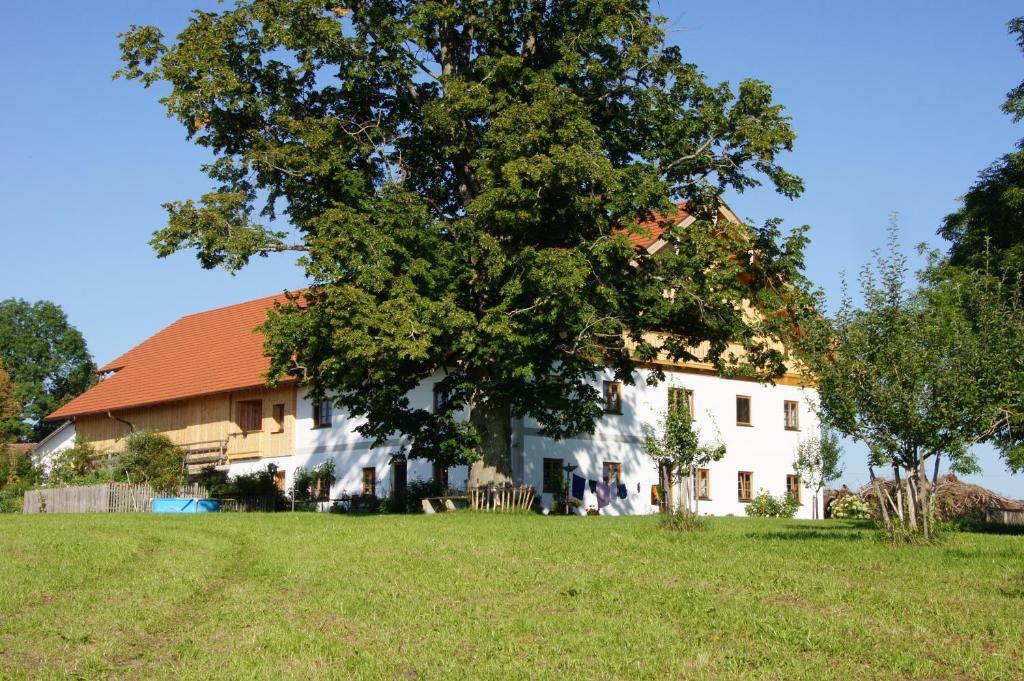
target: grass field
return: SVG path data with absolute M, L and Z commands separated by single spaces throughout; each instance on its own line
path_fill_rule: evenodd
M 463 513 L 439 516 L 217 515 L 190 517 L 131 515 L 0 516 L 0 678 L 399 678 L 729 679 L 1024 678 L 1024 536 L 951 534 L 938 546 L 894 548 L 878 540 L 873 531 L 853 523 L 722 518 L 698 534 L 678 534 L 662 529 L 655 518 L 516 517 Z

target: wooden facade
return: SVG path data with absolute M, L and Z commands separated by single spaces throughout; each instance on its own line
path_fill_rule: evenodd
M 112 454 L 122 451 L 124 438 L 132 431 L 152 430 L 166 434 L 175 443 L 189 450 L 219 452 L 229 461 L 292 455 L 294 449 L 297 389 L 294 383 L 273 388 L 260 388 L 196 397 L 192 399 L 146 406 L 104 414 L 78 416 L 75 423 L 76 432 L 91 444 L 101 454 Z M 261 424 L 258 430 L 243 430 L 242 424 L 251 420 L 257 401 Z

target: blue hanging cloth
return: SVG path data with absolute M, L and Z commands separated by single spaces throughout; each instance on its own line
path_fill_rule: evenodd
M 628 493 L 626 485 L 623 483 L 618 483 L 618 497 L 621 499 L 626 499 Z
M 582 477 L 575 474 L 572 475 L 571 496 L 581 501 L 583 500 L 585 484 L 585 479 Z
M 597 481 L 593 480 L 588 480 L 588 485 L 591 493 L 595 493 L 596 494 L 597 485 Z

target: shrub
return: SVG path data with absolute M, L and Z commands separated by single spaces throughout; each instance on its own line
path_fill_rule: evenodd
M 404 502 L 405 504 L 404 511 L 411 513 L 422 512 L 422 500 L 426 498 L 444 496 L 447 492 L 446 488 L 442 484 L 431 479 L 427 480 L 414 479 L 407 484 Z
M 94 460 L 96 453 L 93 447 L 79 435 L 77 435 L 71 448 L 59 452 L 54 455 L 48 477 L 48 483 L 55 485 L 69 485 L 82 484 L 83 479 L 91 483 L 98 472 Z
M 674 531 L 685 532 L 700 531 L 705 529 L 705 520 L 696 513 L 688 509 L 682 508 L 672 510 L 667 510 L 661 514 L 661 524 L 663 528 Z
M 854 494 L 847 494 L 833 500 L 830 506 L 831 517 L 838 519 L 865 519 L 871 517 L 871 510 L 867 503 Z
M 130 434 L 125 441 L 125 450 L 117 457 L 116 470 L 132 483 L 148 483 L 157 492 L 174 490 L 184 482 L 184 452 L 164 434 L 152 431 L 138 431 Z
M 320 464 L 310 471 L 299 469 L 294 477 L 292 494 L 297 501 L 312 501 L 325 500 L 330 497 L 330 489 L 336 480 L 334 463 L 329 461 Z
M 273 505 L 276 510 L 282 510 L 288 506 L 288 501 L 283 491 L 279 490 L 274 479 L 278 468 L 273 464 L 268 464 L 266 469 L 229 478 L 225 472 L 216 470 L 213 466 L 204 467 L 194 480 L 205 488 L 211 498 L 224 499 L 234 499 L 242 502 L 260 499 L 273 499 Z
M 783 496 L 775 497 L 765 490 L 761 490 L 747 505 L 745 511 L 747 516 L 756 517 L 785 518 L 793 518 L 800 505 L 798 500 L 793 496 L 789 494 Z
M 42 480 L 42 471 L 34 465 L 31 454 L 27 451 L 16 454 L 10 452 L 4 444 L 0 443 L 0 512 L 17 512 L 21 510 L 24 492 L 39 484 Z

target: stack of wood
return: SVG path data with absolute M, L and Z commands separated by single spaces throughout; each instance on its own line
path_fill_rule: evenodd
M 959 480 L 954 474 L 950 473 L 939 478 L 934 489 L 936 517 L 943 520 L 968 520 L 985 522 L 989 509 L 1024 510 L 1024 504 L 1006 497 L 980 486 Z M 870 483 L 859 489 L 859 496 L 870 504 L 876 516 L 878 512 L 878 501 Z M 882 488 L 895 498 L 896 486 L 894 481 L 880 478 L 878 482 Z M 906 500 L 906 482 L 902 486 L 902 491 Z
M 504 512 L 517 511 L 527 511 L 531 509 L 535 496 L 535 491 L 532 486 L 507 484 L 492 484 L 468 488 L 468 494 L 471 508 L 475 510 L 487 510 Z

